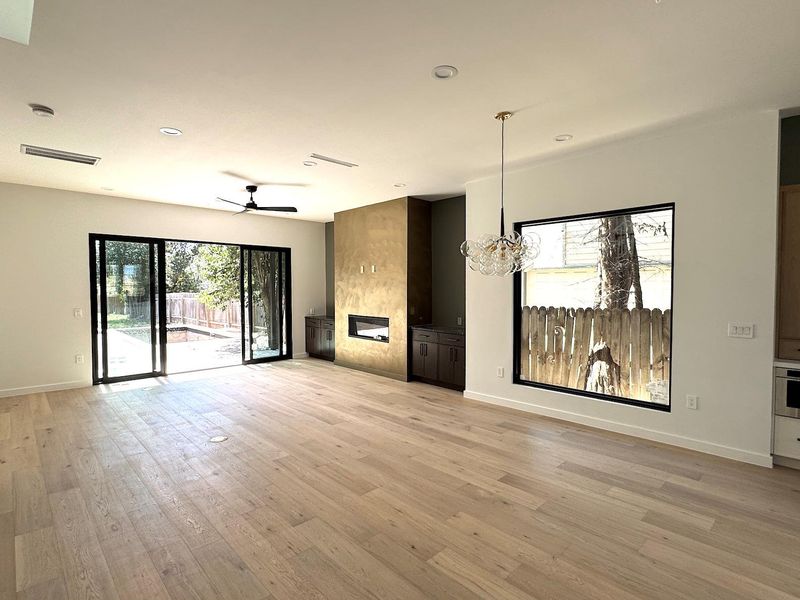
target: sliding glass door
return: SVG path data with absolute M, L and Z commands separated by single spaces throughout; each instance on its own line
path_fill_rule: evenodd
M 187 371 L 291 358 L 291 270 L 289 249 L 91 234 L 90 241 L 92 281 L 93 379 L 95 383 L 107 383 Z
M 290 319 L 290 291 L 287 282 L 287 273 L 289 269 L 289 253 L 282 249 L 265 249 L 249 246 L 242 248 L 243 277 L 241 294 L 245 300 L 243 309 L 245 342 L 243 359 L 246 363 L 257 361 L 291 356 L 291 340 L 287 330 L 287 323 Z
M 160 283 L 159 274 L 159 242 L 144 238 L 91 238 L 93 257 L 93 279 L 92 304 L 94 380 L 106 382 L 120 381 L 163 374 L 162 357 L 159 348 L 162 321 L 158 301 Z

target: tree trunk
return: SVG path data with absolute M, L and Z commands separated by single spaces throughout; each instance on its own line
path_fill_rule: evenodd
M 263 252 L 254 252 L 252 259 L 253 278 L 258 287 L 260 302 L 264 318 L 264 325 L 267 331 L 269 342 L 269 349 L 278 351 L 280 344 L 280 285 L 278 274 L 277 254 Z
M 605 342 L 600 342 L 594 346 L 587 360 L 586 379 L 584 386 L 585 390 L 609 395 L 620 396 L 620 366 L 615 362 L 609 347 Z
M 635 307 L 642 308 L 642 295 L 639 274 L 639 263 L 634 228 L 630 214 L 601 218 L 599 229 L 599 266 L 600 278 L 595 308 L 623 309 L 628 308 L 629 298 L 633 287 Z

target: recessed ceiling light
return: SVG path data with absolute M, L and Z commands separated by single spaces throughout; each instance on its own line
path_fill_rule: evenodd
M 159 131 L 163 134 L 169 136 L 178 136 L 182 135 L 182 130 L 172 127 L 162 127 Z
M 312 167 L 317 166 L 317 162 L 311 160 L 307 160 L 303 162 L 303 165 L 307 167 Z
M 44 105 L 33 103 L 28 105 L 31 109 L 34 115 L 45 118 L 53 118 L 55 114 L 53 109 Z
M 438 65 L 432 69 L 431 75 L 435 79 L 439 80 L 443 80 L 450 79 L 456 77 L 458 73 L 458 69 L 456 67 L 449 65 Z
M 554 141 L 559 142 L 565 142 L 569 141 L 573 139 L 573 135 L 569 134 L 561 134 L 554 137 Z
M 406 184 L 404 183 L 396 183 L 395 182 L 394 187 L 398 188 L 402 188 L 406 187 Z

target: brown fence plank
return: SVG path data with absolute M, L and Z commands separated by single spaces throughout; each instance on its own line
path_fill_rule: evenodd
M 570 387 L 576 388 L 578 384 L 579 368 L 581 358 L 582 344 L 581 346 L 584 323 L 584 317 L 585 309 L 579 308 L 575 311 L 574 318 L 573 351 L 569 366 L 568 385 Z
M 560 306 L 556 311 L 555 327 L 553 329 L 555 350 L 552 383 L 556 385 L 561 385 L 561 373 L 563 366 L 563 354 L 566 314 L 566 308 Z
M 576 387 L 580 389 L 585 389 L 587 373 L 587 364 L 591 346 L 591 342 L 594 326 L 594 310 L 590 308 L 585 310 L 584 315 L 584 321 L 581 339 L 581 359 L 579 365 L 578 381 Z
M 664 358 L 662 343 L 663 325 L 661 309 L 653 309 L 651 314 L 652 332 L 652 351 L 653 355 L 652 362 L 652 376 L 653 380 L 663 380 Z
M 539 354 L 538 347 L 539 342 L 538 323 L 538 307 L 530 307 L 529 318 L 530 346 L 530 381 L 538 381 L 538 358 Z
M 547 329 L 546 318 L 547 311 L 546 307 L 539 307 L 538 310 L 538 365 L 538 382 L 546 382 L 546 333 Z
M 602 309 L 594 309 L 592 313 L 592 330 L 590 342 L 589 347 L 590 351 L 599 341 L 601 336 L 602 312 Z
M 570 374 L 570 369 L 572 362 L 572 349 L 575 324 L 575 309 L 569 308 L 566 312 L 565 324 L 564 345 L 562 360 L 561 380 L 560 385 L 565 386 L 569 386 Z
M 620 360 L 619 356 L 621 320 L 621 315 L 622 311 L 619 309 L 614 309 L 610 311 L 610 315 L 608 328 L 609 332 L 609 346 L 611 350 L 613 360 L 616 364 L 620 365 Z
M 662 318 L 662 346 L 664 354 L 664 376 L 665 380 L 669 380 L 671 371 L 671 326 L 672 322 L 670 309 L 664 311 Z
M 631 397 L 639 399 L 641 395 L 641 375 L 640 371 L 641 357 L 639 350 L 639 344 L 641 340 L 641 313 L 640 309 L 633 309 L 630 314 L 631 368 L 630 391 Z
M 619 361 L 620 367 L 620 382 L 621 392 L 623 396 L 630 396 L 631 383 L 630 346 L 631 333 L 630 330 L 630 310 L 623 310 L 620 316 L 620 334 L 619 349 L 620 357 Z
M 546 365 L 545 372 L 546 383 L 553 384 L 553 374 L 555 358 L 555 329 L 557 312 L 555 308 L 551 306 L 546 310 L 546 354 L 545 361 Z
M 641 323 L 640 330 L 640 340 L 639 347 L 640 357 L 641 387 L 642 389 L 640 399 L 645 400 L 649 400 L 650 396 L 646 386 L 652 381 L 651 368 L 651 309 L 642 309 L 640 312 Z
M 531 309 L 527 306 L 523 306 L 521 310 L 520 322 L 519 355 L 519 373 L 521 378 L 525 380 L 530 380 L 530 333 L 529 329 L 530 325 L 530 315 Z

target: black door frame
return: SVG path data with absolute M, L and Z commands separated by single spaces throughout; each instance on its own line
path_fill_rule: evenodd
M 293 356 L 293 349 L 291 327 L 292 320 L 291 283 L 291 250 L 287 248 L 268 246 L 246 245 L 242 244 L 240 248 L 240 291 L 242 318 L 242 361 L 245 365 L 284 360 Z M 277 252 L 281 258 L 278 270 L 278 277 L 281 282 L 285 282 L 284 293 L 285 310 L 280 311 L 279 333 L 280 331 L 279 350 L 283 351 L 283 331 L 286 327 L 286 354 L 255 359 L 246 357 L 252 355 L 253 323 L 252 278 L 252 251 Z M 245 308 L 245 278 L 247 282 L 247 305 Z M 250 345 L 249 352 L 245 345 L 245 331 Z M 248 269 L 244 270 L 245 262 Z M 245 316 L 247 325 L 245 330 Z
M 92 336 L 92 380 L 95 385 L 121 382 L 168 375 L 167 352 L 166 275 L 166 242 L 184 242 L 238 247 L 240 254 L 240 270 L 239 277 L 241 316 L 242 365 L 247 365 L 291 359 L 293 355 L 291 253 L 291 248 L 180 239 L 89 233 L 89 252 L 91 296 L 90 300 Z M 151 337 L 153 372 L 113 377 L 108 377 L 107 335 L 106 258 L 105 241 L 119 241 L 151 244 L 149 252 L 150 273 Z M 246 346 L 246 334 L 252 340 L 252 283 L 250 254 L 245 251 L 278 252 L 281 257 L 279 274 L 284 290 L 285 311 L 280 311 L 281 321 L 279 328 L 281 335 L 279 349 L 283 350 L 283 330 L 286 329 L 286 354 L 253 359 L 249 358 Z M 249 318 L 245 321 L 245 279 L 248 283 L 247 298 Z M 98 331 L 102 339 L 102 356 L 98 355 L 99 350 L 97 340 Z M 98 368 L 101 363 L 103 376 L 99 377 Z M 245 271 L 245 254 L 249 257 Z M 157 307 L 157 320 L 153 317 Z M 156 356 L 160 368 L 156 369 Z M 157 327 L 159 336 L 154 335 Z M 98 324 L 98 311 L 101 316 Z
M 162 376 L 166 373 L 166 345 L 161 342 L 166 340 L 166 307 L 165 284 L 163 276 L 164 254 L 164 240 L 156 238 L 89 233 L 89 253 L 91 284 L 91 296 L 90 301 L 92 336 L 92 384 L 113 383 Z M 151 358 L 152 372 L 112 377 L 108 377 L 108 345 L 106 241 L 115 241 L 148 244 L 150 277 Z M 97 340 L 98 332 L 102 340 L 102 352 L 98 355 L 99 350 Z M 102 362 L 102 377 L 97 371 Z M 158 346 L 162 346 L 157 360 Z M 156 256 L 158 256 L 158 269 L 156 269 Z M 100 323 L 98 324 L 98 308 L 100 313 Z M 99 256 L 95 253 L 99 248 Z M 159 333 L 156 337 L 156 327 Z M 98 296 L 100 303 L 98 307 Z

